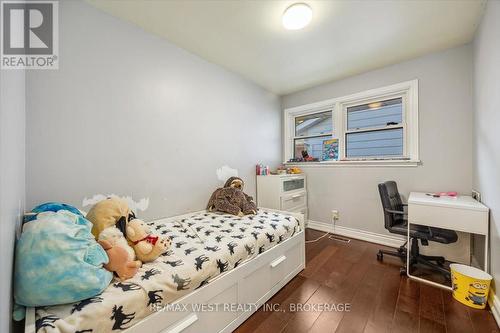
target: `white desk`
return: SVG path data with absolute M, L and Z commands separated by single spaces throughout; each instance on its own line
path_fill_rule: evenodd
M 488 273 L 489 225 L 489 209 L 484 205 L 475 200 L 469 196 L 450 197 L 446 196 L 436 198 L 425 193 L 411 192 L 408 201 L 408 247 L 410 248 L 409 230 L 411 224 L 416 224 L 447 229 L 485 236 L 484 269 Z M 451 287 L 446 286 L 411 275 L 409 271 L 409 264 L 410 252 L 408 249 L 407 264 L 407 274 L 410 278 L 451 290 Z

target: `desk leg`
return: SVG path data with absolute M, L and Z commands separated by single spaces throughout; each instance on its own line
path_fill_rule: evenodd
M 417 281 L 440 288 L 447 290 L 452 291 L 452 287 L 448 286 L 428 280 L 415 276 L 411 275 L 410 270 L 410 253 L 411 249 L 410 236 L 410 226 L 411 224 L 409 219 L 408 221 L 407 238 L 408 242 L 407 243 L 408 248 L 407 251 L 407 265 L 406 270 L 408 278 Z
M 489 235 L 487 234 L 483 236 L 485 237 L 485 238 L 484 247 L 485 247 L 484 252 L 484 271 L 488 273 L 489 273 L 489 260 L 488 256 L 489 244 Z
M 407 228 L 407 253 L 406 270 L 407 276 L 410 277 L 410 253 L 411 249 L 410 236 L 410 222 L 408 219 Z

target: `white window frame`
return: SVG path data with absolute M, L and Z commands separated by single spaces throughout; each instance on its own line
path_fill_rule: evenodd
M 403 82 L 350 95 L 286 109 L 284 111 L 283 156 L 285 164 L 298 164 L 302 166 L 345 165 L 374 165 L 415 166 L 419 164 L 418 111 L 418 79 Z M 403 128 L 403 158 L 397 157 L 352 158 L 346 159 L 345 141 L 347 130 L 347 107 L 390 99 L 402 97 L 403 103 L 402 125 L 393 125 L 394 128 Z M 333 131 L 332 138 L 339 140 L 339 161 L 328 161 L 312 162 L 290 163 L 286 162 L 294 156 L 295 117 L 332 110 Z

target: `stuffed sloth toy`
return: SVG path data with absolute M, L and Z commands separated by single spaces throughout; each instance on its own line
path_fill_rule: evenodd
M 226 182 L 223 188 L 219 188 L 213 192 L 212 196 L 211 196 L 207 205 L 207 210 L 211 211 L 214 210 L 240 216 L 251 214 L 256 214 L 257 210 L 256 204 L 253 202 L 253 198 L 243 192 L 244 183 L 242 179 L 237 177 L 230 177 Z

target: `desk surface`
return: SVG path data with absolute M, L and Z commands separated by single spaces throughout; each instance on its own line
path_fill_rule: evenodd
M 408 200 L 408 204 L 424 205 L 429 206 L 435 206 L 449 208 L 454 208 L 470 210 L 482 211 L 486 211 L 490 210 L 484 205 L 474 199 L 470 196 L 462 196 L 452 197 L 446 196 L 438 197 L 434 197 L 425 193 L 417 192 L 411 192 Z

